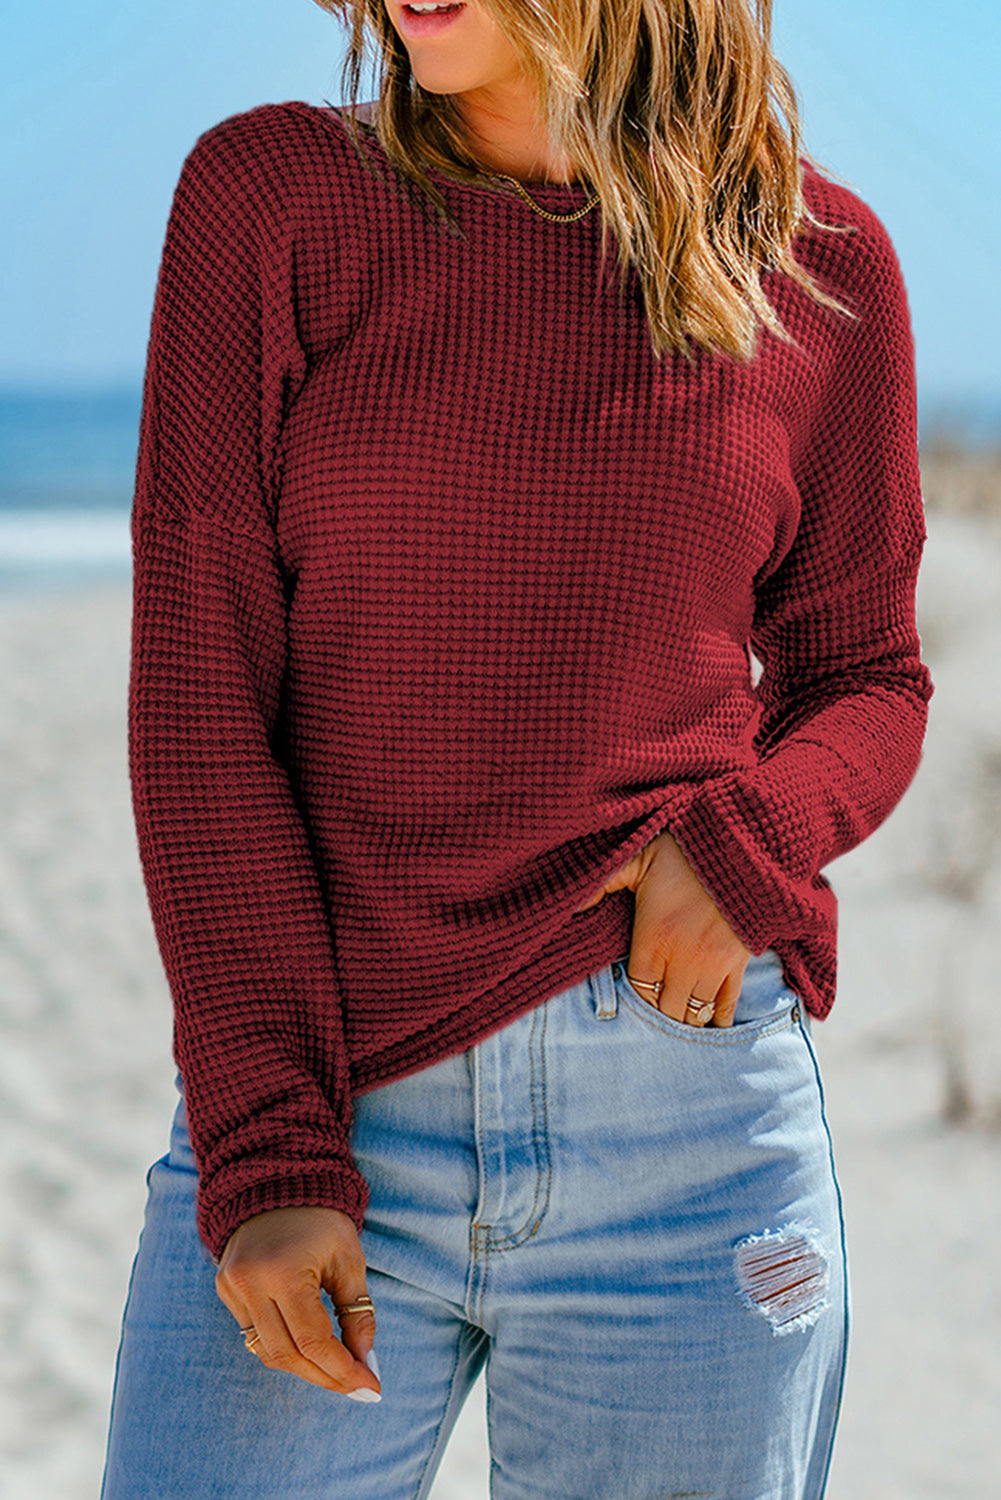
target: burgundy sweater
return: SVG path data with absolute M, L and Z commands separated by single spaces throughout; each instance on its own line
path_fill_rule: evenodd
M 465 1048 L 628 950 L 634 897 L 620 891 L 583 914 L 573 910 L 658 832 L 669 828 L 732 928 L 755 954 L 772 946 L 811 1013 L 823 1018 L 835 994 L 836 904 L 821 867 L 868 836 L 897 802 L 916 771 L 931 689 L 914 623 L 914 586 L 924 535 L 917 457 L 912 337 L 901 270 L 884 226 L 857 196 L 805 166 L 805 197 L 817 215 L 852 232 L 801 231 L 797 259 L 859 316 L 853 322 L 825 309 L 775 270 L 763 284 L 795 344 L 765 334 L 750 366 L 724 356 L 653 355 L 635 272 L 620 300 L 614 253 L 602 267 L 599 209 L 570 224 L 547 221 L 516 197 L 433 173 L 464 232 L 450 236 L 394 183 L 374 132 L 365 131 L 366 171 L 337 112 L 296 102 L 254 108 L 205 132 L 185 161 L 170 215 L 152 319 L 133 520 L 135 577 L 130 742 L 134 809 L 152 915 L 175 1005 L 175 1049 L 199 1171 L 199 1232 L 213 1255 L 250 1215 L 282 1205 L 328 1204 L 361 1223 L 368 1192 L 350 1153 L 351 1096 Z M 586 184 L 535 184 L 536 202 L 560 213 L 586 202 Z

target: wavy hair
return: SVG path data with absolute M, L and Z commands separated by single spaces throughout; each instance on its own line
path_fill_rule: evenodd
M 617 241 L 621 293 L 632 265 L 636 267 L 656 358 L 671 349 L 693 358 L 692 344 L 746 362 L 754 356 L 761 327 L 793 344 L 762 289 L 761 272 L 774 267 L 820 303 L 852 318 L 854 313 L 823 291 L 792 255 L 792 238 L 805 223 L 837 233 L 851 226 L 825 225 L 811 213 L 803 198 L 801 157 L 819 167 L 802 146 L 796 88 L 771 47 L 771 0 L 480 0 L 517 49 L 538 95 L 541 121 L 556 152 L 574 162 L 599 199 L 603 231 Z M 340 83 L 351 107 L 345 118 L 358 148 L 357 100 L 370 28 L 381 72 L 371 123 L 387 157 L 416 191 L 430 201 L 453 233 L 462 233 L 424 167 L 430 164 L 460 181 L 485 187 L 484 174 L 470 155 L 453 97 L 424 90 L 413 75 L 407 50 L 379 0 L 316 0 L 347 23 L 351 36 Z M 517 193 L 513 187 L 493 177 L 498 193 Z

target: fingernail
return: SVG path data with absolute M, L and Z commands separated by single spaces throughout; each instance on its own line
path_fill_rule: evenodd
M 368 1388 L 360 1388 L 345 1393 L 349 1399 L 361 1402 L 371 1403 L 381 1401 L 381 1394 Z
M 381 1376 L 377 1358 L 374 1348 L 369 1350 L 364 1357 L 364 1361 L 376 1378 L 381 1380 Z

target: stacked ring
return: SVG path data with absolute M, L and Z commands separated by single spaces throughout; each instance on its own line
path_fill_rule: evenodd
M 686 1014 L 692 1012 L 694 1024 L 702 1025 L 711 1020 L 715 1010 L 715 1001 L 702 999 L 693 995 L 689 999 L 686 1006 Z M 627 972 L 626 976 L 636 989 L 650 990 L 655 1000 L 659 999 L 664 987 L 663 981 L 644 981 L 636 979 Z
M 715 1000 L 704 1000 L 691 995 L 686 1006 L 686 1013 L 691 1010 L 696 1025 L 706 1024 L 713 1016 L 715 1009 Z
M 335 1305 L 334 1312 L 339 1317 L 347 1313 L 362 1312 L 370 1312 L 374 1314 L 374 1305 L 372 1299 L 367 1296 L 363 1296 L 354 1302 L 347 1304 Z M 247 1350 L 253 1352 L 254 1345 L 259 1341 L 260 1335 L 253 1324 L 238 1330 L 243 1337 Z
M 339 1305 L 334 1306 L 335 1315 L 339 1317 L 344 1314 L 356 1312 L 370 1312 L 374 1314 L 374 1304 L 371 1298 L 366 1295 L 349 1304 Z

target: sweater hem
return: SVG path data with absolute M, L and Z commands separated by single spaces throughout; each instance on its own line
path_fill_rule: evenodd
M 352 1064 L 351 1090 L 352 1098 L 433 1065 L 486 1039 L 527 1011 L 579 983 L 612 962 L 628 957 L 631 942 L 633 902 L 630 893 L 613 893 L 561 933 L 556 941 L 533 961 L 531 967 L 518 973 L 506 984 L 503 998 L 493 998 L 490 1016 L 466 1008 L 436 1020 L 434 1026 Z M 795 942 L 777 940 L 771 945 L 782 959 L 785 978 L 817 1021 L 824 1019 L 831 1007 L 834 997 L 816 982 L 808 954 Z

